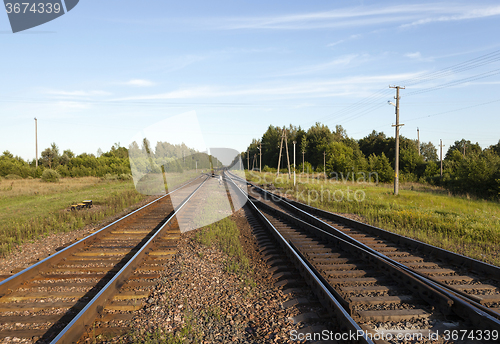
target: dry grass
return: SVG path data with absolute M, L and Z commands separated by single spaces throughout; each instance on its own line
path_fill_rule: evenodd
M 4 180 L 0 182 L 0 255 L 8 253 L 14 247 L 25 241 L 31 241 L 50 233 L 68 231 L 80 228 L 90 223 L 102 220 L 106 217 L 111 216 L 142 200 L 144 196 L 135 191 L 132 181 L 103 181 L 99 178 L 89 177 L 83 178 L 65 178 L 56 183 L 44 183 L 37 179 L 30 179 L 10 181 Z M 69 211 L 70 205 L 86 199 L 91 199 L 94 203 L 94 208 L 77 211 Z

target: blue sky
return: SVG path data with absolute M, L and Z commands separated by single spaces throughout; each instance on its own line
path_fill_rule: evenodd
M 259 138 L 270 124 L 279 126 L 291 124 L 307 128 L 319 121 L 333 128 L 340 123 L 350 136 L 358 139 L 367 135 L 374 129 L 393 137 L 394 108 L 386 103 L 394 98 L 394 90 L 388 88 L 389 84 L 407 86 L 401 93 L 401 134 L 414 139 L 419 126 L 421 141 L 430 141 L 437 146 L 442 138 L 446 148 L 456 140 L 465 138 L 486 147 L 499 141 L 500 77 L 500 58 L 495 59 L 495 52 L 500 51 L 499 33 L 500 5 L 497 1 L 350 1 L 185 1 L 181 2 L 112 0 L 104 1 L 84 0 L 70 12 L 51 22 L 21 33 L 12 34 L 6 13 L 0 15 L 0 151 L 8 150 L 26 159 L 35 158 L 34 117 L 38 118 L 39 152 L 55 141 L 61 150 L 70 149 L 76 153 L 106 151 L 117 141 L 126 146 L 137 132 L 175 115 L 195 110 L 207 147 L 226 147 L 244 151 L 253 138 Z M 453 68 L 439 74 L 430 74 L 449 67 Z

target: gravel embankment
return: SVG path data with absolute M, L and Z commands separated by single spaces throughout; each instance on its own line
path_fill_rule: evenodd
M 182 235 L 178 245 L 179 252 L 170 262 L 163 274 L 162 281 L 151 294 L 145 306 L 133 320 L 134 333 L 121 338 L 115 338 L 112 342 L 129 341 L 140 343 L 151 333 L 157 333 L 153 337 L 158 339 L 176 335 L 184 343 L 291 343 L 289 334 L 292 329 L 298 329 L 300 325 L 295 325 L 288 319 L 300 313 L 295 307 L 283 309 L 282 304 L 291 298 L 279 289 L 274 287 L 274 283 L 266 265 L 258 254 L 256 245 L 251 235 L 249 226 L 240 210 L 233 218 L 240 229 L 243 246 L 253 265 L 255 286 L 251 286 L 234 273 L 228 273 L 225 269 L 228 256 L 215 247 L 206 247 L 194 240 L 197 231 L 188 232 Z

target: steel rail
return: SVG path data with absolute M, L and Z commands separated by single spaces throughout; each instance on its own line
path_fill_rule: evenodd
M 248 195 L 230 178 L 227 178 L 238 191 L 243 194 L 254 213 L 261 219 L 284 250 L 289 258 L 293 261 L 302 273 L 306 280 L 316 288 L 320 293 L 319 297 L 325 299 L 330 306 L 330 310 L 337 318 L 337 320 L 342 321 L 344 326 L 350 331 L 357 334 L 358 343 L 369 344 L 375 343 L 367 336 L 365 332 L 350 315 L 335 296 L 325 280 L 318 272 L 302 255 L 294 246 L 293 244 L 287 241 L 257 207 Z
M 175 192 L 196 181 L 200 176 L 180 186 L 166 194 L 156 199 L 128 214 L 109 224 L 97 231 L 64 248 L 56 253 L 17 273 L 0 282 L 0 297 L 4 296 L 23 283 L 28 279 L 32 278 L 38 275 L 42 269 L 49 267 L 51 265 L 55 265 L 70 254 L 70 250 L 81 248 L 96 240 L 108 229 L 112 226 L 136 214 L 145 208 L 157 202 Z
M 464 293 L 460 293 L 450 287 L 417 272 L 401 263 L 398 262 L 371 248 L 337 229 L 329 224 L 317 218 L 305 211 L 293 205 L 289 200 L 261 188 L 249 182 L 246 182 L 251 186 L 255 187 L 265 193 L 271 195 L 273 199 L 277 199 L 281 202 L 288 208 L 308 218 L 313 222 L 332 236 L 337 236 L 328 231 L 333 230 L 338 236 L 351 243 L 383 259 L 413 275 L 421 281 L 445 295 L 454 301 L 452 307 L 456 314 L 466 319 L 472 319 L 476 325 L 483 328 L 486 326 L 491 329 L 500 330 L 500 321 L 497 313 L 490 310 L 469 297 Z M 279 210 L 270 207 L 275 211 Z M 284 213 L 286 215 L 291 216 L 291 215 Z
M 288 208 L 295 211 L 297 210 L 305 217 L 312 219 L 321 228 L 328 230 L 333 230 L 345 239 L 371 251 L 387 260 L 391 261 L 395 264 L 406 270 L 418 275 L 434 284 L 437 288 L 441 288 L 453 294 L 457 297 L 470 304 L 494 318 L 500 320 L 500 314 L 477 302 L 473 295 L 463 292 L 443 283 L 424 273 L 415 270 L 401 263 L 396 261 L 377 251 L 369 247 L 339 230 L 330 224 L 323 221 L 317 218 L 310 213 L 314 212 L 319 213 L 328 218 L 325 214 L 330 215 L 336 219 L 337 216 L 347 220 L 355 222 L 358 226 L 353 226 L 349 224 L 352 228 L 368 228 L 380 230 L 384 233 L 392 234 L 390 238 L 382 236 L 382 238 L 398 243 L 406 245 L 415 246 L 421 250 L 425 248 L 439 255 L 443 253 L 448 253 L 455 257 L 454 262 L 459 265 L 457 259 L 466 259 L 475 265 L 479 264 L 485 268 L 480 271 L 490 276 L 492 271 L 496 271 L 498 273 L 492 277 L 496 279 L 500 276 L 500 268 L 468 257 L 464 256 L 427 244 L 369 225 L 353 220 L 316 208 L 294 201 L 287 199 L 263 189 L 251 183 L 248 183 L 264 193 L 271 195 L 272 199 L 277 199 L 281 202 Z M 379 235 L 376 232 L 368 230 L 372 234 Z M 303 209 L 301 207 L 307 208 L 310 212 Z M 435 248 L 436 252 L 430 249 Z M 392 239 L 396 238 L 400 240 Z
M 355 229 L 361 229 L 366 230 L 381 236 L 386 239 L 400 243 L 413 246 L 418 249 L 424 250 L 427 252 L 432 253 L 452 261 L 458 265 L 466 266 L 475 271 L 479 271 L 499 280 L 500 272 L 500 267 L 490 264 L 459 254 L 407 237 L 388 231 L 378 227 L 367 224 L 324 210 L 293 200 L 287 199 L 261 188 L 253 183 L 246 181 L 249 185 L 280 199 L 285 201 L 307 212 L 315 212 L 323 216 L 331 219 L 335 221 L 343 223 Z M 235 178 L 239 178 L 235 174 Z
M 158 238 L 165 227 L 184 207 L 187 203 L 194 195 L 205 183 L 209 179 L 208 175 L 203 182 L 177 207 L 168 219 L 156 232 L 114 276 L 87 304 L 66 326 L 51 342 L 51 344 L 62 343 L 74 343 L 78 341 L 85 332 L 86 328 L 92 325 L 98 314 L 102 312 L 107 302 L 109 302 L 118 289 L 122 286 L 152 248 L 152 243 Z

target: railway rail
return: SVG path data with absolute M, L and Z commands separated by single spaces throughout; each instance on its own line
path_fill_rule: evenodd
M 149 294 L 149 289 L 159 275 L 158 271 L 164 268 L 163 263 L 175 254 L 175 243 L 180 234 L 176 218 L 192 198 L 210 177 L 207 175 L 198 177 L 84 238 L 18 273 L 6 278 L 0 282 L 0 341 L 10 338 L 29 338 L 40 343 L 76 343 L 82 336 L 96 331 L 92 327 L 96 318 L 105 316 L 105 321 L 124 319 L 131 316 L 121 312 L 136 310 L 142 306 L 142 302 Z M 177 199 L 184 200 L 174 208 L 170 198 L 175 193 Z
M 269 229 L 287 246 L 303 259 L 302 264 L 310 268 L 353 320 L 357 322 L 359 327 L 373 334 L 383 330 L 387 333 L 405 332 L 415 334 L 440 335 L 451 342 L 463 343 L 498 342 L 500 330 L 498 307 L 500 300 L 500 268 L 410 239 L 284 198 L 248 183 L 249 200 Z

